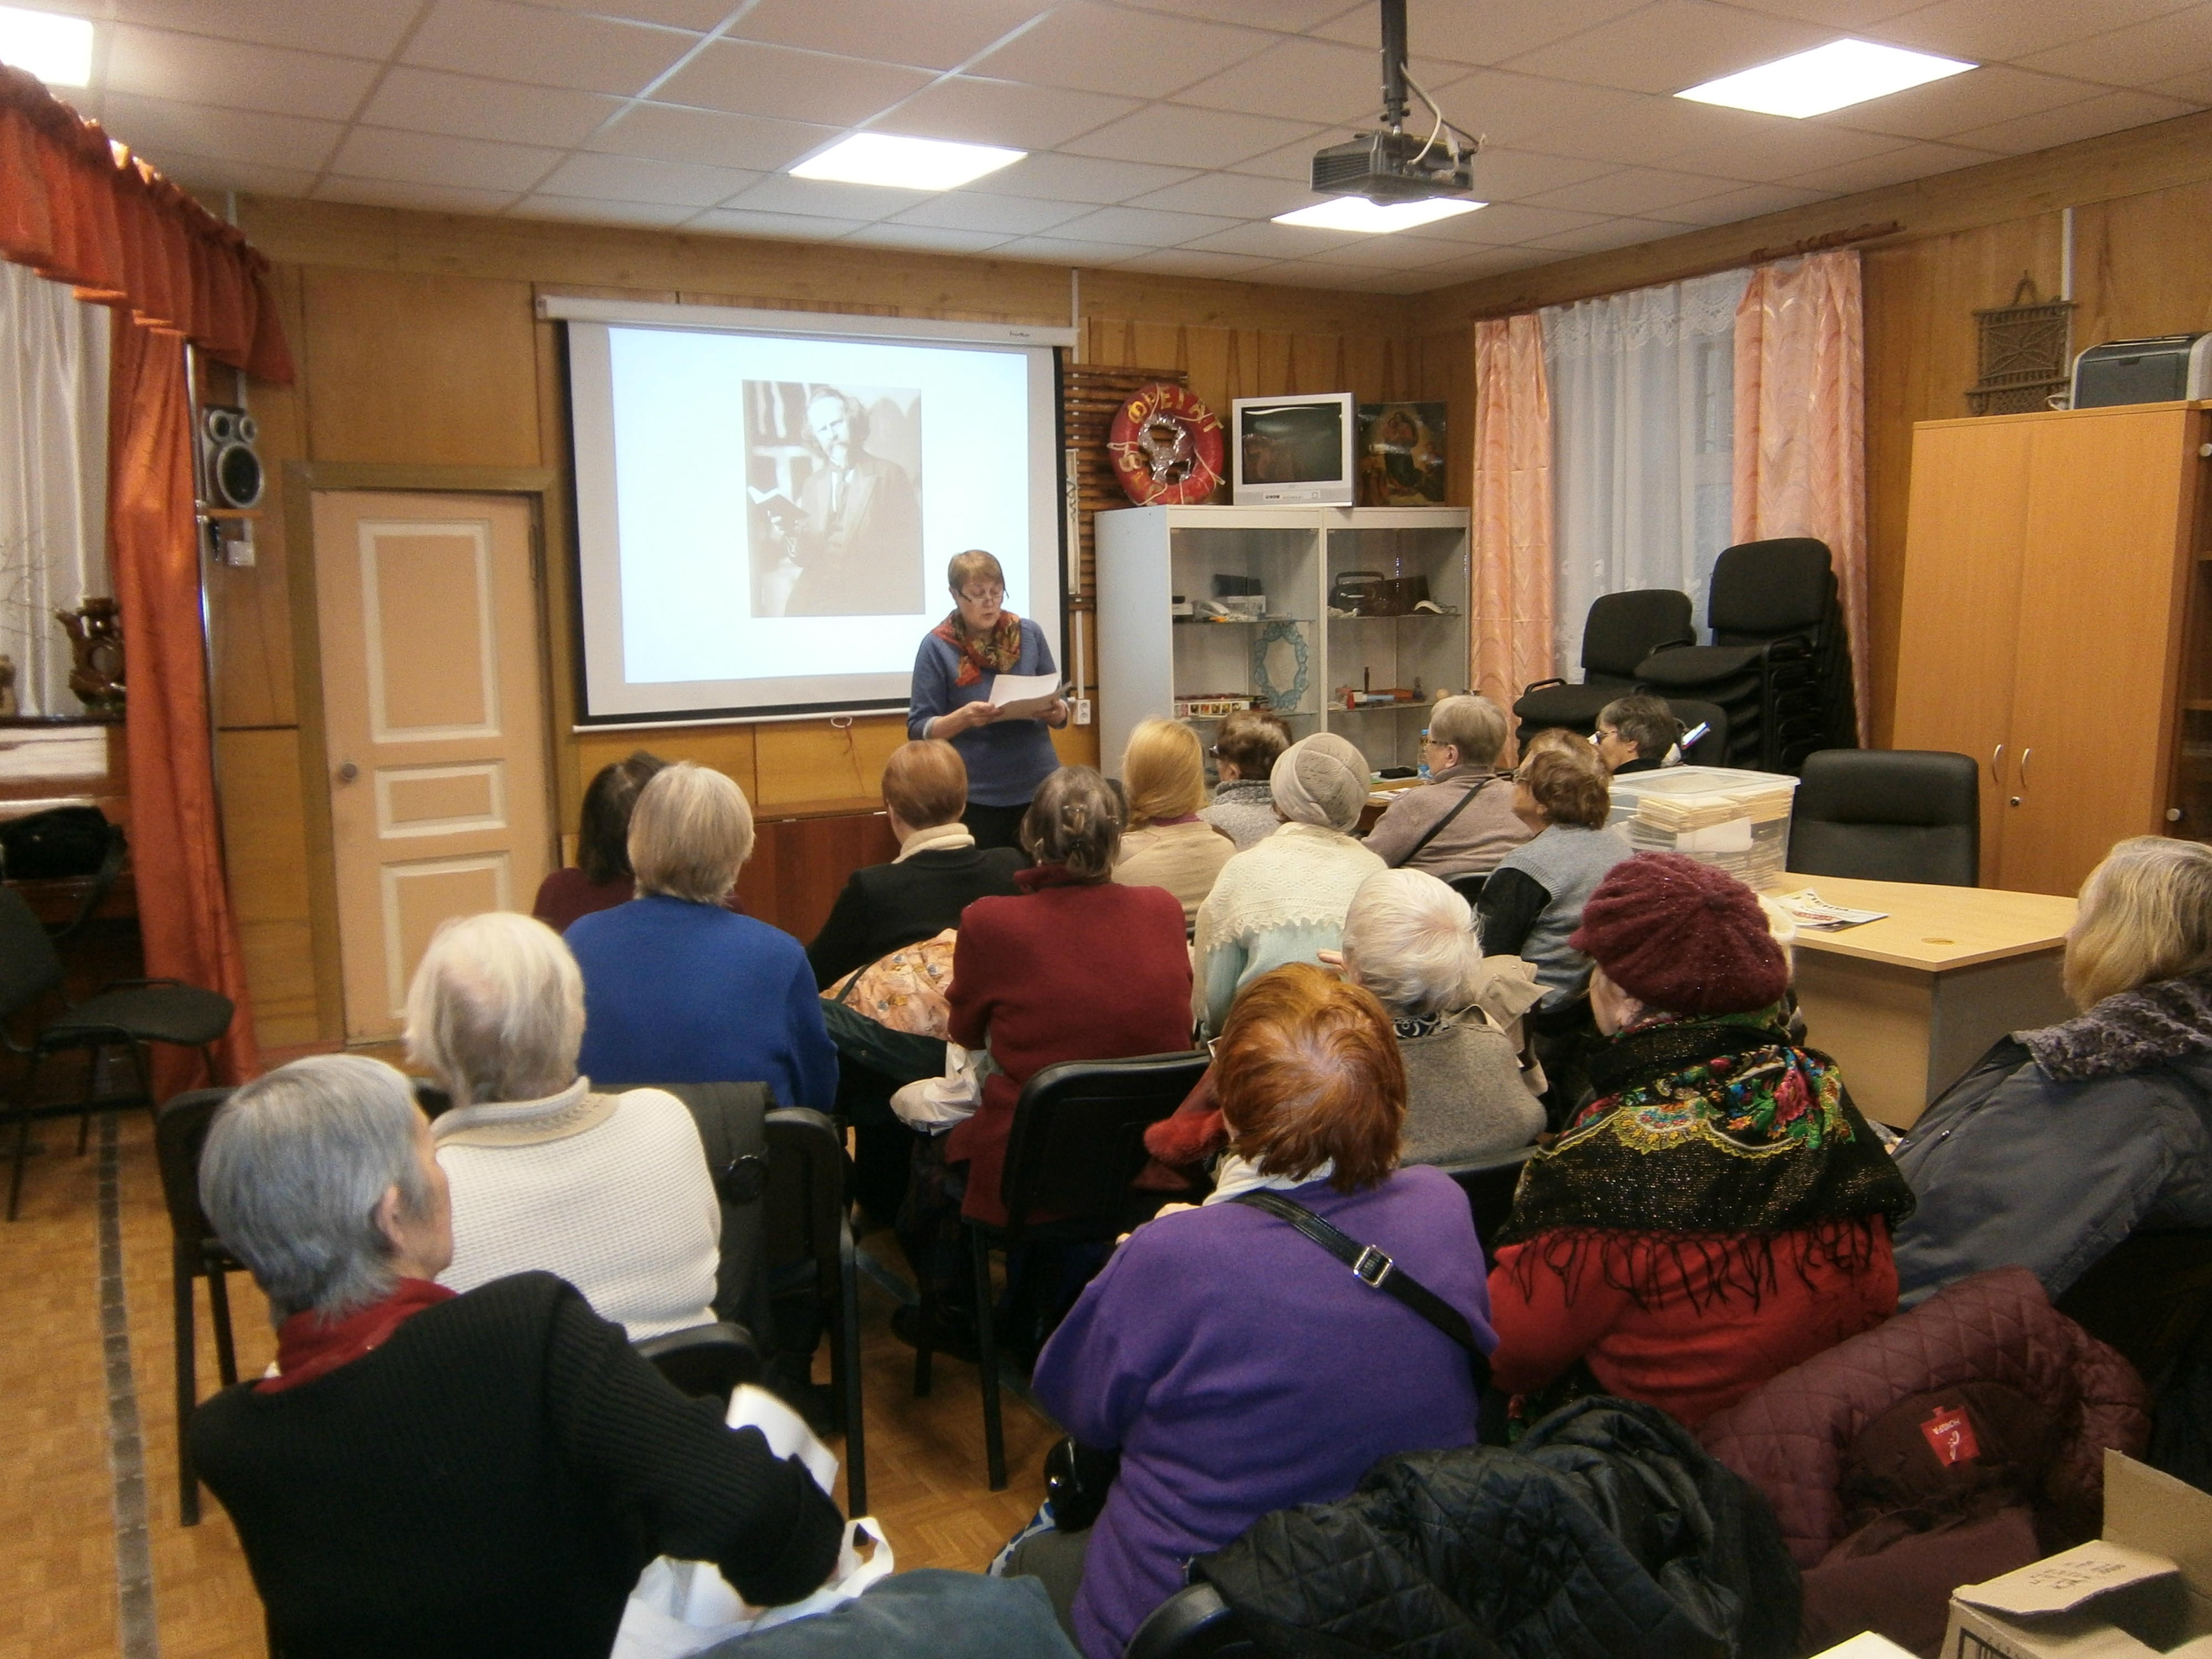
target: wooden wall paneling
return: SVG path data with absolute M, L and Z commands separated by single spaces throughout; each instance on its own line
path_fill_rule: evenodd
M 305 350 L 319 393 L 309 404 L 309 453 L 318 461 L 533 467 L 541 465 L 537 386 L 537 350 L 531 285 L 523 282 L 309 264 L 305 270 Z
M 756 763 L 756 726 L 730 724 L 624 729 L 591 728 L 563 738 L 562 746 L 570 750 L 579 776 L 585 786 L 602 769 L 641 749 L 669 762 L 687 760 L 724 774 L 737 782 L 757 811 L 758 802 Z M 581 798 L 580 787 L 574 801 L 562 800 L 560 830 L 564 836 L 575 833 Z
M 2212 184 L 2195 184 L 2077 207 L 2075 216 L 2075 349 L 2107 340 L 2212 329 Z
M 757 811 L 813 813 L 872 809 L 879 804 L 881 774 L 891 752 L 908 739 L 904 714 L 861 716 L 834 726 L 827 720 L 763 722 L 756 728 L 757 793 L 753 798 Z
M 806 942 L 818 932 L 850 872 L 858 867 L 890 862 L 898 850 L 885 814 L 881 810 L 813 817 L 769 819 L 758 823 L 755 852 L 741 872 L 737 891 L 748 913 Z
M 318 998 L 308 872 L 310 862 L 299 760 L 299 733 L 290 727 L 222 732 L 216 748 L 227 872 L 258 1036 L 264 1048 L 315 1042 L 325 1035 Z

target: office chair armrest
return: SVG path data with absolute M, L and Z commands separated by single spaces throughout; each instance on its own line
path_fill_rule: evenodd
M 1647 659 L 1666 651 L 1682 648 L 1693 648 L 1696 644 L 1694 637 L 1679 637 L 1656 643 L 1647 654 Z
M 101 994 L 116 989 L 165 987 L 187 989 L 185 981 L 173 976 L 121 978 L 111 981 L 101 988 Z
M 1536 690 L 1556 685 L 1564 685 L 1569 683 L 1563 678 L 1553 677 L 1531 682 L 1524 686 L 1522 696 L 1526 696 Z

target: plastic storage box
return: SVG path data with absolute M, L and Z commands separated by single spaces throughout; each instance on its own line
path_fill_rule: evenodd
M 1617 776 L 1612 781 L 1609 826 L 1638 852 L 1679 852 L 1725 870 L 1758 890 L 1779 886 L 1785 879 L 1791 812 L 1798 779 L 1791 775 L 1725 769 L 1684 766 Z

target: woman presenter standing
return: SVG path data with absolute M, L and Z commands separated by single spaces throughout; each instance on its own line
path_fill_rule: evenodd
M 998 675 L 1043 676 L 1057 673 L 1050 650 L 1038 625 L 1004 609 L 1005 580 L 1000 562 L 988 552 L 969 550 L 950 561 L 947 580 L 957 609 L 921 641 L 913 676 L 908 718 L 909 738 L 950 740 L 963 757 L 969 775 L 968 803 L 962 817 L 979 848 L 1017 846 L 1019 823 L 1037 787 L 1060 764 L 1045 727 L 1066 726 L 1069 707 L 1054 689 L 1045 695 L 996 705 L 990 700 Z

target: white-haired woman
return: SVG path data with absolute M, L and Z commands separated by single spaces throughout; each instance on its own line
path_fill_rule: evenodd
M 439 1159 L 452 1188 L 454 1258 L 438 1281 L 459 1291 L 531 1268 L 555 1273 L 582 1292 L 599 1316 L 623 1324 L 633 1341 L 713 1322 L 721 1215 L 696 1125 L 684 1103 L 659 1089 L 598 1094 L 575 1068 L 585 1024 L 582 975 L 561 938 L 535 919 L 496 911 L 450 922 L 437 933 L 417 969 L 407 1000 L 407 1056 L 431 1072 L 453 1103 L 433 1124 Z
M 1346 916 L 1340 960 L 1345 978 L 1371 993 L 1391 1016 L 1408 1083 L 1402 1162 L 1449 1165 L 1477 1162 L 1532 1145 L 1545 1127 L 1545 1112 L 1527 1083 L 1511 1039 L 1474 1004 L 1481 969 L 1468 902 L 1441 879 L 1417 870 L 1393 868 L 1371 876 L 1357 890 Z
M 580 1069 L 605 1084 L 763 1081 L 781 1103 L 830 1110 L 836 1103 L 838 1059 L 822 1017 L 814 975 L 799 941 L 774 927 L 722 908 L 755 842 L 751 811 L 738 787 L 721 773 L 680 762 L 655 775 L 641 793 L 629 825 L 629 849 L 639 896 L 629 903 L 578 919 L 564 936 L 583 975 L 586 1019 Z
M 211 1222 L 268 1296 L 279 1333 L 275 1374 L 234 1386 L 198 1407 L 188 1427 L 195 1465 L 234 1519 L 268 1616 L 273 1647 L 288 1655 L 528 1653 L 546 1659 L 602 1659 L 612 1646 L 629 1589 L 655 1555 L 712 1561 L 749 1602 L 782 1605 L 811 1595 L 837 1563 L 843 1523 L 798 1460 L 778 1461 L 757 1430 L 729 1431 L 711 1403 L 684 1399 L 565 1282 L 543 1272 L 500 1278 L 459 1296 L 434 1282 L 453 1255 L 447 1180 L 405 1078 L 377 1060 L 335 1054 L 295 1061 L 239 1090 L 217 1115 L 201 1158 L 200 1198 Z
M 1507 854 L 1532 838 L 1533 832 L 1514 812 L 1514 783 L 1497 774 L 1494 765 L 1507 738 L 1507 716 L 1497 704 L 1480 696 L 1463 695 L 1443 698 L 1431 707 L 1424 746 L 1430 769 L 1429 783 L 1401 792 L 1365 837 L 1366 845 L 1389 866 L 1425 872 L 1449 882 L 1487 877 Z M 1479 890 L 1480 881 L 1469 881 L 1469 890 Z
M 2148 836 L 2120 841 L 2086 881 L 2065 948 L 2063 984 L 2079 1017 L 2003 1039 L 1924 1114 L 1895 1149 L 1897 1163 L 1917 1196 L 1917 1208 L 1895 1231 L 1901 1304 L 1915 1303 L 1950 1282 L 1990 1268 L 2016 1264 L 2033 1270 L 2054 1300 L 2136 1230 L 2212 1227 L 2212 847 Z

